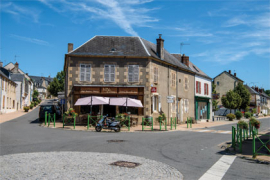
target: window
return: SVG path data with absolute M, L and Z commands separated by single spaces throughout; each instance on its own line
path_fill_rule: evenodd
M 184 80 L 184 86 L 185 90 L 188 90 L 189 86 L 189 82 L 188 77 L 185 77 Z
M 208 85 L 207 83 L 204 83 L 204 95 L 208 95 L 209 94 L 209 90 Z
M 157 95 L 153 95 L 152 98 L 152 105 L 151 103 L 152 109 L 152 113 L 155 112 L 162 110 L 161 109 L 161 96 Z
M 128 81 L 131 82 L 138 82 L 139 80 L 139 65 L 129 65 L 128 68 Z
M 176 97 L 175 99 L 174 97 L 173 102 L 171 106 L 172 110 L 171 110 L 174 114 L 176 111 Z
M 184 99 L 184 112 L 187 113 L 188 113 L 189 107 L 189 100 L 188 99 Z
M 114 82 L 115 80 L 115 65 L 105 65 L 104 68 L 104 82 Z
M 158 83 L 158 68 L 156 67 L 154 67 L 154 83 Z
M 172 87 L 176 87 L 176 74 L 174 73 L 172 73 L 172 82 L 171 80 Z
M 89 64 L 80 64 L 80 81 L 91 81 L 91 65 Z
M 219 81 L 217 81 L 217 85 L 219 86 Z
M 196 82 L 196 93 L 201 94 L 201 82 L 197 81 Z

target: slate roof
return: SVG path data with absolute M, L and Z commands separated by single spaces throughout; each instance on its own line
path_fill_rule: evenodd
M 239 81 L 244 82 L 244 81 L 237 77 L 232 74 L 231 74 L 226 71 L 224 71 L 218 75 L 217 76 L 212 79 L 214 79 L 224 73 L 236 80 Z
M 9 78 L 9 74 L 10 74 L 8 70 L 3 67 L 0 67 L 0 71 L 2 75 L 3 75 L 7 78 Z
M 189 60 L 189 68 L 193 71 L 198 75 L 206 78 L 212 80 L 212 78 L 210 77 L 200 69 L 194 64 Z M 181 54 L 171 54 L 180 61 L 181 61 Z
M 133 56 L 140 57 L 153 57 L 159 59 L 160 59 L 156 54 L 156 44 L 150 42 L 146 40 L 139 37 L 117 36 L 94 36 L 94 37 L 79 47 L 67 54 L 72 55 L 89 55 L 112 56 L 128 56 L 135 57 Z M 161 59 L 161 60 L 171 64 L 187 70 L 192 71 L 191 69 L 182 63 L 167 51 L 164 48 L 164 60 Z
M 42 87 L 43 79 L 44 77 L 46 86 L 48 86 L 50 82 L 54 81 L 53 80 L 53 78 L 48 77 L 34 76 L 29 76 L 32 80 L 34 83 L 35 84 L 39 84 L 41 85 L 37 87 L 40 88 L 45 88 L 47 87 Z
M 259 93 L 252 88 L 247 85 L 244 86 L 249 90 L 249 91 L 252 95 L 253 94 L 259 95 Z
M 19 73 L 14 73 L 9 76 L 11 76 L 11 80 L 14 81 L 24 82 L 23 81 L 24 79 L 24 75 Z

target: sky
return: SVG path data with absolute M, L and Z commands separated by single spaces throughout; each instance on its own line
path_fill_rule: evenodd
M 64 62 L 64 57 L 67 52 L 67 43 L 73 43 L 75 49 L 96 35 L 125 36 L 139 36 L 155 44 L 159 33 L 163 36 L 165 49 L 171 53 L 181 53 L 189 56 L 191 61 L 212 79 L 224 71 L 230 70 L 246 83 L 251 86 L 257 86 L 270 90 L 270 0 L 264 0 L 1 0 L 1 18 L 0 27 L 1 34 L 0 59 L 5 65 L 10 62 L 19 62 L 19 68 L 30 75 L 54 77 L 59 71 L 63 70 Z

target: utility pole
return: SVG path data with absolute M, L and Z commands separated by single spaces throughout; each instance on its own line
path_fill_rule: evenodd
M 182 47 L 185 45 L 189 45 L 191 44 L 181 42 L 180 45 L 180 53 L 182 56 Z

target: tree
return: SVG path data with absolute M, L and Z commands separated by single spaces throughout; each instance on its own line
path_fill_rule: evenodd
M 244 83 L 237 83 L 239 84 L 235 87 L 234 92 L 235 92 L 240 95 L 242 101 L 241 102 L 240 108 L 243 109 L 245 109 L 248 105 L 249 107 L 250 101 L 250 97 L 251 95 L 247 88 L 242 84 Z
M 40 93 L 36 90 L 34 90 L 32 97 L 34 98 L 38 98 L 39 94 Z
M 265 90 L 265 92 L 269 97 L 270 95 L 270 90 Z
M 218 110 L 218 106 L 216 105 L 218 105 L 218 101 L 214 99 L 212 101 L 212 109 L 213 111 L 217 111 Z M 216 90 L 216 86 L 213 81 L 212 86 L 212 94 L 216 94 L 217 93 Z
M 65 72 L 64 71 L 60 71 L 62 72 L 58 72 L 56 76 L 53 80 L 49 85 L 47 89 L 50 93 L 51 95 L 56 96 L 57 96 L 57 93 L 60 92 L 64 91 L 65 74 Z
M 230 109 L 230 113 L 231 113 L 231 109 L 238 109 L 241 105 L 242 100 L 241 99 L 240 95 L 235 92 L 231 90 L 225 94 L 227 95 L 225 96 L 223 96 L 221 100 L 222 100 L 222 103 L 224 107 Z

